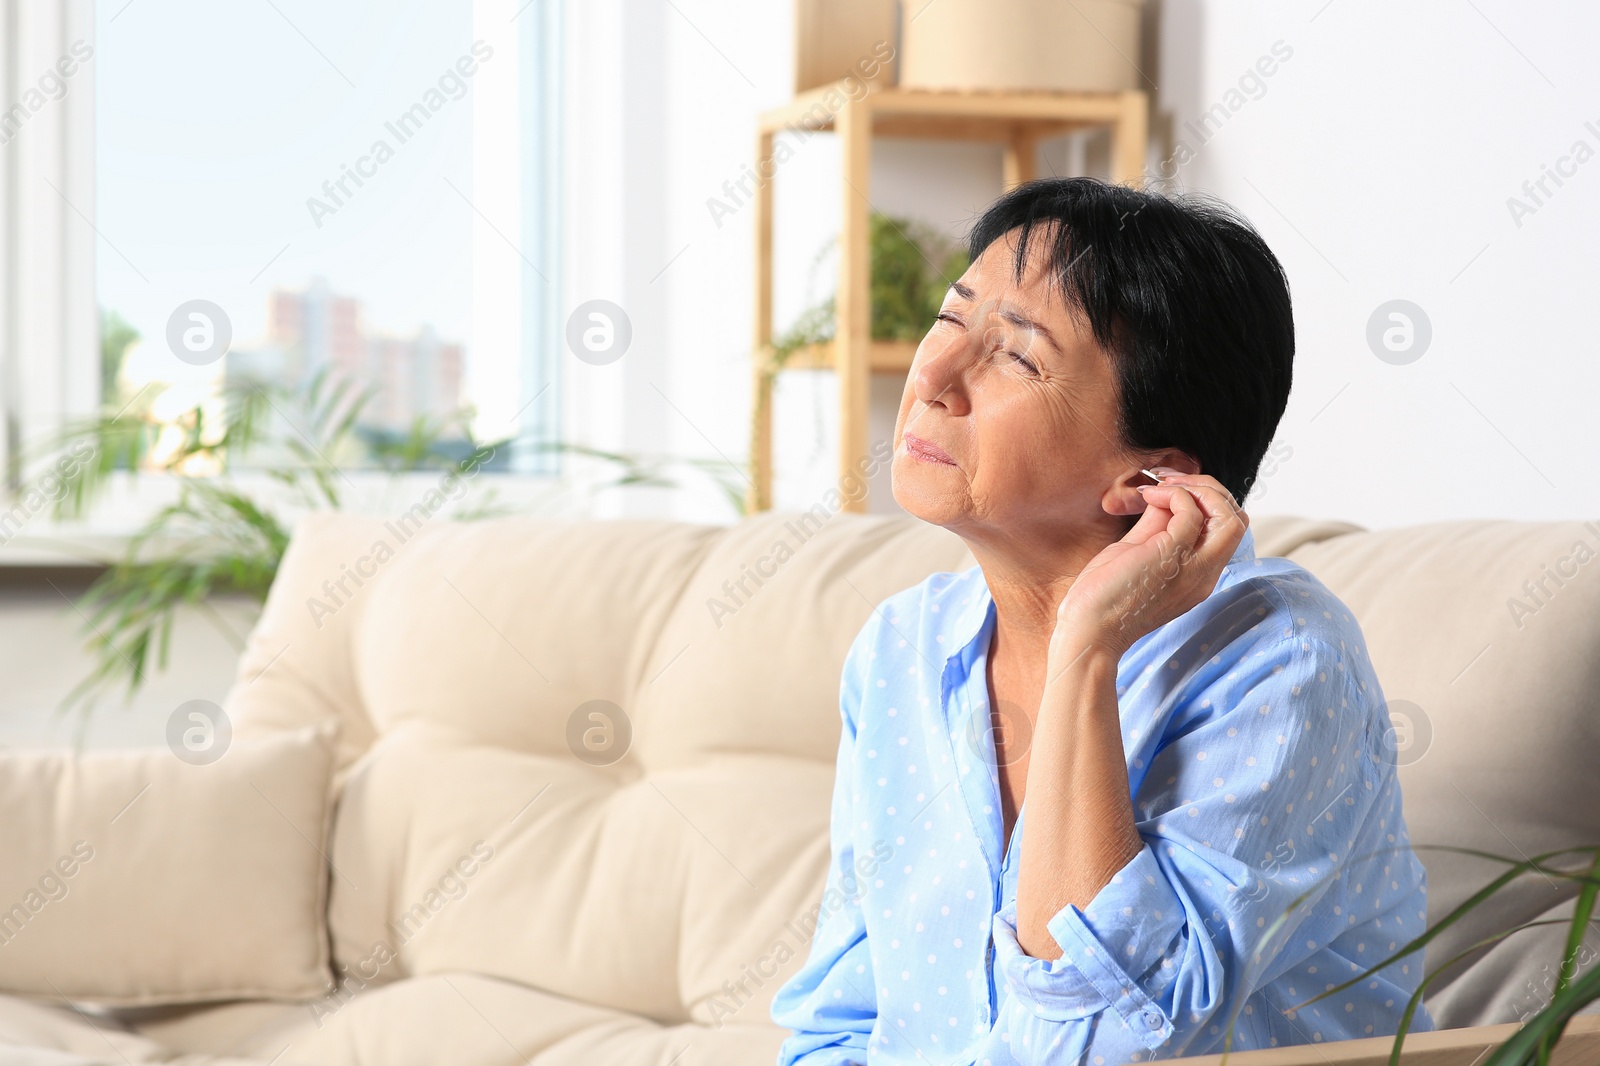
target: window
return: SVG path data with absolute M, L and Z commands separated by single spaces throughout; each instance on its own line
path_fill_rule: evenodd
M 405 461 L 419 439 L 445 454 L 470 451 L 470 440 L 500 444 L 487 470 L 554 473 L 557 454 L 538 445 L 559 439 L 556 329 L 559 198 L 554 161 L 559 135 L 558 0 L 388 0 L 327 4 L 296 0 L 223 5 L 201 0 L 99 0 L 93 13 L 95 298 L 101 319 L 100 365 L 92 370 L 107 404 L 154 403 L 157 414 L 184 410 L 219 389 L 262 382 L 291 393 L 342 382 L 354 429 L 334 462 L 343 470 Z M 274 402 L 275 437 L 301 433 L 304 413 Z

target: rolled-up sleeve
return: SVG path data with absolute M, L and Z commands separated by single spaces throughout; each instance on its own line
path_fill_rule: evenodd
M 1124 1020 L 1137 1024 L 1153 1048 L 1170 1036 L 1172 1024 L 1144 988 L 1148 976 L 1172 955 L 1187 922 L 1183 906 L 1147 843 L 1109 882 L 1084 911 L 1069 903 L 1048 922 L 1048 929 L 1062 951 L 1060 959 L 1041 960 L 1022 953 L 1017 940 L 1015 906 L 1009 906 L 996 917 L 996 957 L 1011 992 L 1022 999 L 1038 1017 L 1054 1020 L 1074 1020 L 1110 1006 Z
M 1145 844 L 1083 909 L 1068 904 L 1047 925 L 1062 954 L 1052 961 L 1026 955 L 1017 943 L 1015 902 L 996 914 L 993 926 L 997 983 L 1002 977 L 1010 998 L 976 1061 L 1031 1063 L 1151 1061 L 1211 1048 L 1245 998 L 1320 947 L 1311 918 L 1348 856 L 1375 801 L 1371 696 L 1362 692 L 1342 663 L 1342 652 L 1317 641 L 1282 642 L 1194 694 L 1195 725 L 1156 753 L 1135 799 L 1135 817 Z
M 1126 1045 L 1147 1050 L 1157 1049 L 1174 1034 L 1174 1023 L 1157 998 L 1173 978 L 1173 959 L 1180 956 L 1188 919 L 1182 902 L 1147 842 L 1083 910 L 1070 903 L 1049 920 L 1048 929 L 1062 951 L 1059 958 L 1047 961 L 1024 954 L 1017 940 L 1015 903 L 996 914 L 994 929 L 997 974 L 1003 978 L 1015 1007 L 1007 1028 L 1014 1041 L 1018 1035 L 1012 1029 L 1049 1031 L 1042 1023 L 1075 1023 L 1086 1031 L 1076 1034 L 1079 1044 L 1088 1041 L 1085 1023 L 1109 1010 Z M 1055 1032 L 1046 1042 L 1061 1054 Z

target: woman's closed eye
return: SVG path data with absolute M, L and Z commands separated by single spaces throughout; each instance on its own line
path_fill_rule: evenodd
M 1018 365 L 1022 366 L 1029 374 L 1038 375 L 1038 369 L 1030 360 L 1018 352 L 1002 348 L 1000 353 L 1010 358 Z M 942 311 L 936 315 L 936 321 L 947 322 L 965 329 L 965 323 L 951 312 Z
M 1029 359 L 1016 352 L 1007 350 L 1003 353 L 1010 357 L 1018 364 L 1025 368 L 1027 372 L 1035 376 L 1038 374 L 1038 370 Z

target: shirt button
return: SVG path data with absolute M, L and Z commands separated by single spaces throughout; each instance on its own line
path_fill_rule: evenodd
M 1163 1023 L 1163 1019 L 1159 1013 L 1153 1010 L 1146 1010 L 1142 1016 L 1148 1028 L 1152 1030 L 1157 1030 L 1161 1028 Z

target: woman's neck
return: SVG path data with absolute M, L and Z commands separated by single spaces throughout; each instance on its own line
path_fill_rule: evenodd
M 985 669 L 1001 801 L 1003 850 L 1008 847 L 1025 798 L 1030 749 L 1047 680 L 1050 647 L 1059 606 L 1084 566 L 1105 546 L 1101 543 L 1066 550 L 1022 552 L 1027 562 L 1018 562 L 1012 553 L 1000 554 L 973 546 L 995 606 L 995 619 L 986 654 Z

